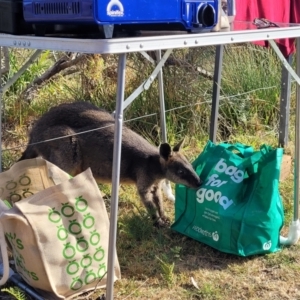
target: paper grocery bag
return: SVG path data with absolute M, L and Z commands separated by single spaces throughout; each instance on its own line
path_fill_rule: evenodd
M 68 174 L 53 164 L 40 157 L 17 162 L 8 170 L 0 173 L 0 214 L 10 209 L 14 203 L 56 184 L 58 184 L 70 178 Z M 7 253 L 7 246 L 3 237 L 3 241 L 0 252 L 0 261 L 2 265 L 2 255 L 7 256 L 3 253 Z M 2 278 L 0 282 L 0 285 L 8 279 Z
M 49 187 L 69 179 L 71 177 L 66 173 L 55 165 L 39 157 L 38 158 L 23 160 L 16 163 L 7 171 L 0 173 L 0 199 L 6 200 L 12 204 L 30 196 Z
M 106 283 L 109 231 L 109 221 L 106 209 L 98 187 L 92 175 L 91 170 L 87 170 L 73 178 L 39 192 L 27 198 L 16 202 L 13 208 L 1 214 L 0 219 L 4 228 L 5 235 L 12 248 L 17 270 L 27 283 L 36 288 L 53 293 L 57 297 L 61 299 L 70 298 L 83 292 L 97 288 L 104 287 Z M 115 258 L 115 280 L 120 278 L 120 269 L 117 257 Z

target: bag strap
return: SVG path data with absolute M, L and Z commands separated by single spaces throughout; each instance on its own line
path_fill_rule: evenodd
M 259 151 L 255 151 L 251 157 L 248 157 L 245 163 L 246 167 L 246 170 L 249 176 L 253 174 L 257 173 L 259 167 L 259 163 L 270 151 L 270 147 L 264 145 L 262 146 L 261 146 Z
M 231 144 L 227 143 L 222 143 L 221 145 L 225 148 L 230 151 L 235 150 L 241 153 L 245 158 L 251 156 L 253 153 L 254 152 L 253 147 L 244 145 L 240 143 Z
M 8 258 L 7 245 L 5 239 L 3 226 L 1 222 L 0 223 L 0 246 L 2 258 L 3 268 L 3 275 L 1 279 L 0 280 L 0 286 L 4 285 L 7 281 L 9 278 L 9 262 Z

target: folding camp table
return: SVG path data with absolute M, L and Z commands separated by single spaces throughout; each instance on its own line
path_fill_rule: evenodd
M 158 76 L 163 136 L 163 140 L 167 140 L 165 125 L 165 112 L 164 105 L 162 67 L 173 49 L 198 47 L 216 45 L 216 54 L 211 118 L 210 137 L 212 141 L 216 139 L 222 59 L 223 46 L 227 44 L 251 42 L 259 40 L 268 40 L 271 46 L 285 67 L 297 83 L 296 126 L 295 148 L 294 199 L 294 215 L 287 238 L 281 237 L 281 244 L 294 244 L 299 240 L 300 228 L 298 214 L 300 179 L 299 181 L 300 165 L 300 86 L 300 52 L 297 56 L 297 72 L 294 71 L 281 53 L 274 40 L 281 38 L 296 38 L 299 50 L 300 42 L 300 24 L 281 24 L 277 27 L 258 29 L 249 22 L 238 23 L 239 30 L 234 30 L 235 22 L 233 22 L 231 30 L 196 34 L 188 34 L 181 32 L 155 32 L 144 34 L 138 37 L 103 39 L 88 39 L 53 37 L 21 36 L 0 34 L 0 46 L 6 47 L 38 49 L 31 61 L 36 58 L 41 50 L 69 51 L 74 52 L 108 54 L 119 54 L 115 119 L 115 141 L 113 155 L 112 193 L 109 238 L 108 277 L 106 295 L 108 300 L 113 299 L 113 270 L 115 254 L 118 202 L 122 134 L 123 116 L 123 110 L 128 105 L 143 91 L 148 89 L 154 79 Z M 126 61 L 126 53 L 141 52 L 147 57 L 146 51 L 156 51 L 158 61 L 150 77 L 143 82 L 130 97 L 124 99 Z M 0 88 L 0 101 L 3 93 L 8 87 Z M 166 50 L 162 57 L 161 50 Z M 10 82 L 16 81 L 15 77 Z M 26 64 L 22 69 L 26 69 Z

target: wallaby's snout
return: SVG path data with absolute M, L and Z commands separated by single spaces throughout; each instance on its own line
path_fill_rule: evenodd
M 191 176 L 190 181 L 189 179 L 187 184 L 185 184 L 186 186 L 194 189 L 198 189 L 202 184 L 203 183 L 199 176 L 196 173 L 196 176 Z
M 192 168 L 191 170 L 190 177 L 186 180 L 189 182 L 185 185 L 191 188 L 198 189 L 203 183 L 203 182 L 200 177 L 200 176 L 196 174 L 196 173 Z
M 188 187 L 197 189 L 201 186 L 202 182 L 200 178 L 196 173 L 189 162 L 188 161 L 183 155 L 177 152 L 173 152 L 172 156 L 171 156 L 167 162 L 167 165 L 166 178 L 171 181 L 178 184 L 182 184 Z
M 168 144 L 162 144 L 160 147 L 160 154 L 165 164 L 165 168 L 166 172 L 165 177 L 169 180 L 173 182 L 178 184 L 182 184 L 188 187 L 197 189 L 201 186 L 202 182 L 200 178 L 195 171 L 190 163 L 185 156 L 180 153 L 184 141 L 183 139 L 180 143 L 175 146 L 172 151 Z

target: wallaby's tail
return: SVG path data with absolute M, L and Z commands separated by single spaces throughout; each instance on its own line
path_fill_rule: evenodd
M 24 160 L 27 159 L 35 158 L 39 155 L 38 154 L 34 149 L 34 148 L 30 146 L 29 145 L 23 153 L 21 157 L 18 161 Z

